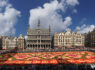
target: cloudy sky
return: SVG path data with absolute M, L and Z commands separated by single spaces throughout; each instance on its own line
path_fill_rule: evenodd
M 67 29 L 71 29 L 69 30 L 74 31 L 80 30 L 82 34 L 83 33 L 86 33 L 93 30 L 95 26 L 95 0 L 0 0 L 0 35 L 13 35 L 18 36 L 21 32 L 25 37 L 27 33 L 27 29 L 29 25 L 30 28 L 36 28 L 37 26 L 38 20 L 40 19 L 42 29 L 43 28 L 48 28 L 49 24 L 51 27 L 52 35 L 55 32 L 63 32 Z

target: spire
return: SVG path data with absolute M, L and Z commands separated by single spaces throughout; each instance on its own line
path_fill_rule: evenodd
M 80 30 L 77 30 L 77 34 L 80 34 Z
M 29 23 L 27 29 L 28 31 L 29 28 Z
M 49 32 L 51 32 L 51 28 L 49 23 Z
M 70 32 L 70 29 L 66 29 L 67 32 Z
M 40 20 L 38 20 L 38 29 L 40 29 Z

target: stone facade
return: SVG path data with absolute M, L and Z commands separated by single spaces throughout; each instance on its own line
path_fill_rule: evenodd
M 85 40 L 84 35 L 81 34 L 80 31 L 77 31 L 77 33 L 72 32 L 71 34 L 70 30 L 67 30 L 67 31 L 63 33 L 64 32 L 58 33 L 60 34 L 56 33 L 54 35 L 54 47 L 62 46 L 67 47 L 72 47 L 76 46 L 74 47 L 82 46 L 83 48 L 84 44 L 84 38 Z
M 0 35 L 0 51 L 2 48 L 2 39 Z
M 7 45 L 6 40 L 8 37 L 9 36 L 2 36 L 2 49 L 5 49 L 3 50 L 7 49 Z
M 26 42 L 27 46 L 27 48 L 32 48 L 32 49 L 36 48 L 40 49 L 43 48 L 43 49 L 47 48 L 51 48 L 51 35 L 50 26 L 48 29 L 44 29 L 40 28 L 40 19 L 38 22 L 38 28 L 34 29 L 30 29 L 30 27 L 27 32 L 27 37 L 28 37 Z
M 21 33 L 18 38 L 18 49 L 24 49 L 25 44 L 25 40 L 23 36 L 22 35 Z
M 88 47 L 95 47 L 95 27 L 94 30 L 92 32 L 88 32 L 88 34 L 86 36 L 86 41 L 85 45 Z
M 2 49 L 16 49 L 14 48 L 23 49 L 24 47 L 24 38 L 21 33 L 20 35 L 17 39 L 17 37 L 13 37 L 3 36 L 1 37 L 2 41 Z
M 17 37 L 14 37 L 2 36 L 2 49 L 15 49 L 13 48 L 17 47 Z

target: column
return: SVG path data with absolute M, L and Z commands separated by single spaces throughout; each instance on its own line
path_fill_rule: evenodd
M 40 37 L 40 49 L 41 47 L 41 43 L 42 45 L 41 38 L 41 34 Z
M 32 50 L 33 49 L 33 45 L 31 45 Z

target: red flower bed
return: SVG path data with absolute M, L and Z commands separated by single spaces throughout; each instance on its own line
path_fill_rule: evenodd
M 66 64 L 90 64 L 95 63 L 95 53 L 93 52 L 82 51 L 78 52 L 44 52 L 40 53 L 42 52 L 36 53 L 9 53 L 0 55 L 0 65 L 9 64 L 9 65 L 16 64 L 57 64 L 61 63 Z

